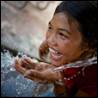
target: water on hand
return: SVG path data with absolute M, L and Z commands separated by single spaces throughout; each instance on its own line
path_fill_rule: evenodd
M 54 96 L 53 89 L 53 84 L 40 84 L 38 83 L 25 78 L 20 74 L 17 72 L 15 70 L 12 65 L 13 65 L 15 58 L 9 51 L 5 50 L 4 52 L 1 52 L 1 96 L 4 97 L 32 97 L 32 96 L 36 97 L 40 97 L 49 96 L 47 97 L 51 96 L 50 97 Z M 17 54 L 20 55 L 20 54 L 21 53 Z

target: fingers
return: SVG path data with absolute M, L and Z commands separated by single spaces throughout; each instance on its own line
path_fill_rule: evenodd
M 35 70 L 31 69 L 31 70 L 26 71 L 24 75 L 24 77 L 32 80 L 35 81 L 42 83 L 46 83 L 48 81 L 46 80 L 42 77 L 42 76 L 41 72 L 39 72 Z
M 37 59 L 31 59 L 30 57 L 24 56 L 26 57 L 21 58 L 31 64 L 34 63 L 34 64 L 39 62 L 38 61 Z
M 59 74 L 58 73 L 53 71 L 52 68 L 53 70 L 54 66 L 43 62 L 39 63 L 33 63 L 30 58 L 21 59 L 17 58 L 16 58 L 15 62 L 15 66 L 16 70 L 23 74 L 25 78 L 31 79 L 31 80 L 43 82 L 48 81 L 54 81 L 58 79 L 59 78 Z
M 15 59 L 15 69 L 19 72 L 23 74 L 25 73 L 26 69 L 21 66 L 21 61 L 17 56 Z
M 48 68 L 52 66 L 54 66 L 43 62 L 39 62 L 35 63 L 35 60 L 28 57 L 25 58 L 23 58 L 22 61 L 22 66 L 26 68 L 27 69 L 31 69 L 42 70 L 46 68 Z M 34 61 L 34 62 L 33 63 L 33 61 Z
M 24 57 L 26 58 L 22 58 L 22 66 L 28 69 L 35 69 L 38 64 L 37 65 L 38 61 L 36 59 L 32 59 L 29 57 Z
M 38 78 L 41 78 L 39 79 L 43 78 L 42 72 L 39 72 L 41 71 L 31 69 L 31 70 L 26 71 L 25 76 L 26 78 L 26 76 L 30 76 Z
M 28 62 L 24 59 L 25 60 L 21 60 L 22 62 L 22 67 L 26 68 L 27 69 L 31 69 L 35 68 L 35 64 L 32 64 Z
M 25 77 L 35 77 L 40 80 L 44 80 L 42 81 L 46 80 L 49 81 L 53 81 L 52 82 L 57 80 L 60 79 L 60 73 L 56 72 L 54 72 L 50 69 L 45 70 L 41 71 L 36 70 L 32 69 L 27 71 L 26 70 Z

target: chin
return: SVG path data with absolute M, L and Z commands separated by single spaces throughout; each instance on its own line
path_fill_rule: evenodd
M 56 60 L 58 61 L 54 60 L 51 60 L 51 62 L 54 66 L 58 67 L 63 65 L 68 64 L 69 61 L 67 60 L 58 60 L 60 61 Z M 65 61 L 66 61 L 66 62 L 65 63 Z
M 54 61 L 50 62 L 55 66 L 57 67 L 62 65 L 61 62 Z

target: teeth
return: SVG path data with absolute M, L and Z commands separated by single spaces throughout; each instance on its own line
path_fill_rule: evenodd
M 52 48 L 49 48 L 51 60 L 54 60 L 52 61 L 56 60 L 56 61 L 62 58 L 63 56 L 59 51 Z
M 49 48 L 49 51 L 57 54 L 58 53 L 60 52 L 54 50 L 54 49 Z
M 55 51 L 53 49 L 49 48 L 49 51 L 55 53 Z

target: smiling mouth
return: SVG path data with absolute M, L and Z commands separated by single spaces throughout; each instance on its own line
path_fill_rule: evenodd
M 63 54 L 62 56 L 62 52 L 61 54 L 58 50 L 51 48 L 49 48 L 49 52 L 50 52 L 51 59 L 56 61 L 62 58 Z

